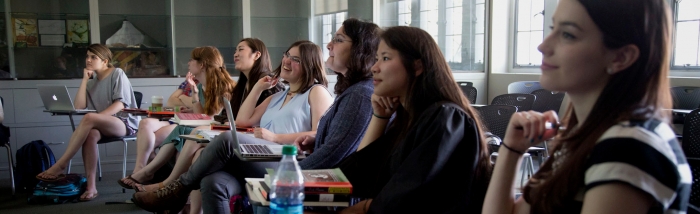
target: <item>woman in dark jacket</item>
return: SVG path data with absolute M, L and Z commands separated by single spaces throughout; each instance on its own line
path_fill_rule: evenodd
M 376 56 L 378 60 L 372 68 L 375 89 L 372 96 L 373 118 L 357 151 L 339 165 L 354 187 L 354 194 L 367 199 L 343 211 L 347 213 L 480 213 L 490 168 L 486 146 L 483 140 L 479 117 L 470 105 L 453 78 L 449 67 L 438 46 L 427 32 L 415 27 L 391 27 L 382 34 Z

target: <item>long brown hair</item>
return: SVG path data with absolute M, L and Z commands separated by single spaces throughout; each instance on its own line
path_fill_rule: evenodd
M 375 55 L 379 42 L 380 29 L 376 24 L 369 22 L 359 20 L 354 18 L 351 18 L 344 21 L 343 25 L 345 33 L 352 41 L 350 58 L 346 66 L 348 69 L 345 75 L 336 72 L 337 74 L 337 82 L 334 88 L 335 90 L 335 94 L 340 95 L 348 88 L 358 82 L 372 78 L 371 66 L 372 67 L 376 61 Z
M 103 60 L 107 60 L 107 67 L 109 68 L 113 68 L 112 61 L 113 54 L 109 48 L 104 45 L 100 44 L 92 44 L 88 46 L 88 51 L 94 54 L 99 58 Z
M 478 143 L 480 148 L 477 167 L 475 171 L 476 182 L 487 182 L 490 175 L 491 166 L 486 142 L 484 138 L 481 119 L 475 109 L 471 106 L 454 79 L 451 70 L 438 46 L 429 34 L 423 30 L 415 27 L 398 26 L 389 28 L 381 34 L 381 39 L 391 48 L 398 51 L 401 61 L 407 72 L 409 87 L 406 96 L 406 106 L 399 105 L 394 121 L 389 129 L 398 132 L 400 136 L 406 136 L 406 134 L 415 123 L 425 109 L 436 103 L 445 101 L 454 103 L 461 107 L 464 112 L 472 118 L 476 124 L 480 139 Z M 416 77 L 415 60 L 421 60 L 423 72 Z M 397 143 L 404 140 L 400 137 L 393 141 Z M 481 191 L 485 193 L 485 186 Z
M 233 96 L 231 99 L 232 115 L 236 116 L 240 108 L 240 106 L 259 79 L 265 76 L 271 75 L 272 70 L 270 56 L 268 50 L 265 45 L 260 39 L 254 38 L 244 38 L 239 42 L 245 42 L 250 48 L 252 53 L 260 52 L 260 56 L 254 63 L 253 68 L 248 72 L 249 77 L 242 72 L 238 79 L 237 84 L 233 91 Z M 271 95 L 283 89 L 281 85 L 277 85 L 277 86 L 267 90 Z M 246 84 L 250 81 L 250 84 Z
M 206 87 L 204 91 L 205 95 L 205 100 L 204 113 L 208 115 L 213 115 L 220 111 L 223 107 L 221 96 L 225 97 L 230 100 L 231 98 L 231 94 L 236 84 L 230 76 L 226 69 L 222 55 L 216 47 L 210 46 L 206 46 L 204 47 L 196 47 L 191 53 L 191 58 L 195 60 L 204 67 L 204 71 L 206 75 Z
M 292 44 L 287 50 L 288 51 L 294 47 L 298 47 L 300 53 L 302 73 L 301 78 L 301 87 L 296 91 L 290 91 L 293 93 L 304 93 L 311 88 L 314 84 L 320 84 L 327 88 L 328 82 L 325 72 L 324 64 L 322 58 L 323 53 L 318 45 L 308 40 L 301 40 Z M 281 70 L 282 64 L 272 72 L 275 77 L 279 77 Z
M 631 44 L 636 45 L 640 51 L 638 60 L 626 69 L 612 75 L 594 105 L 588 118 L 576 118 L 573 107 L 569 107 L 562 123 L 567 127 L 571 127 L 555 138 L 553 152 L 566 147 L 566 157 L 554 171 L 552 167 L 555 158 L 550 158 L 528 183 L 524 190 L 524 197 L 532 206 L 533 213 L 552 213 L 557 208 L 564 207 L 564 202 L 572 200 L 583 185 L 585 161 L 602 134 L 613 125 L 625 120 L 644 120 L 655 118 L 668 122 L 668 114 L 661 111 L 665 108 L 671 108 L 671 102 L 668 78 L 670 58 L 671 19 L 667 1 L 661 0 L 579 0 L 602 33 L 604 45 L 610 49 L 616 49 Z M 577 124 L 580 119 L 585 119 L 584 124 Z

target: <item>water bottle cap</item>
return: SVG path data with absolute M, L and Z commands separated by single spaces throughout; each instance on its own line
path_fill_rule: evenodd
M 285 155 L 295 155 L 297 154 L 297 150 L 296 146 L 292 145 L 284 145 L 282 149 L 282 154 Z

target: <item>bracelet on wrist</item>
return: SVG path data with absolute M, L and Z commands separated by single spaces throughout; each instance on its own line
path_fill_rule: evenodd
M 524 153 L 525 152 L 521 152 L 514 149 L 508 146 L 504 143 L 501 143 L 501 145 L 512 152 L 517 153 L 515 154 L 523 155 Z
M 376 117 L 380 119 L 389 119 L 392 117 L 388 116 L 390 117 L 386 117 L 380 116 L 378 115 L 373 112 L 374 113 L 372 113 L 374 117 Z

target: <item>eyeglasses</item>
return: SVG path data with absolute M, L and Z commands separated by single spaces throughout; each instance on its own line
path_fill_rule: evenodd
M 283 52 L 283 54 L 284 58 L 288 58 L 294 63 L 298 65 L 301 64 L 301 59 L 298 57 L 294 56 L 290 56 L 289 52 L 287 51 Z
M 345 40 L 336 36 L 334 36 L 331 40 L 330 42 L 333 43 L 342 43 L 346 41 L 349 42 L 353 42 L 350 40 Z

